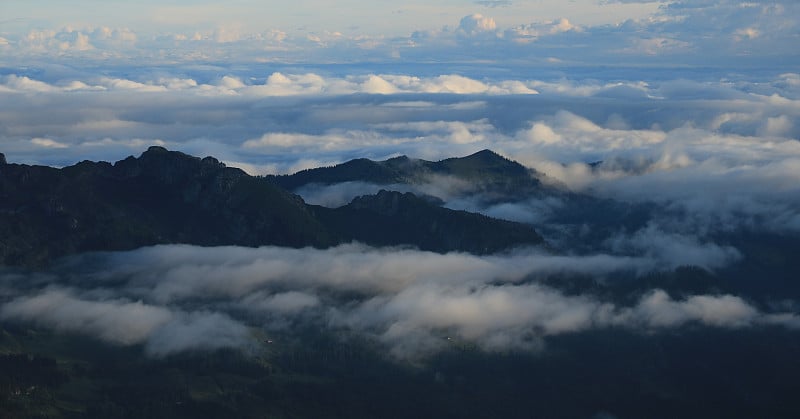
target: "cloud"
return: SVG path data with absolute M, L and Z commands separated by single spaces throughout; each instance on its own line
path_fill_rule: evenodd
M 774 49 L 761 57 L 783 54 L 791 33 L 798 27 L 798 20 L 790 16 L 797 12 L 797 3 L 785 1 L 771 2 L 741 2 L 728 0 L 717 2 L 674 1 L 662 8 L 660 13 L 650 20 L 637 22 L 637 29 L 650 35 L 633 40 L 633 49 L 646 54 L 658 54 L 663 51 L 676 50 L 683 50 L 690 54 L 712 56 L 716 58 L 735 55 L 756 57 L 762 54 L 755 50 L 771 45 Z
M 385 79 L 379 76 L 375 75 L 370 75 L 367 79 L 363 84 L 363 89 L 365 93 L 376 94 L 391 94 L 396 93 L 400 90 L 391 83 Z
M 712 270 L 728 266 L 742 257 L 739 251 L 730 246 L 721 246 L 712 242 L 706 243 L 700 243 L 697 237 L 690 235 L 681 235 L 662 231 L 655 224 L 651 224 L 646 227 L 637 231 L 632 236 L 622 235 L 606 239 L 609 246 L 617 252 L 624 254 L 631 252 L 658 259 L 664 263 L 666 268 L 672 269 L 682 266 L 697 266 L 708 270 Z
M 249 84 L 237 77 L 226 74 L 213 84 L 200 84 L 196 80 L 172 77 L 163 77 L 143 82 L 122 78 L 102 77 L 87 83 L 79 80 L 65 81 L 56 86 L 23 76 L 7 75 L 2 86 L 9 91 L 18 92 L 124 91 L 190 93 L 204 96 L 220 96 L 237 95 L 261 97 L 307 95 L 350 95 L 360 93 L 388 95 L 402 93 L 483 94 L 501 95 L 514 94 L 536 94 L 537 92 L 521 81 L 513 80 L 503 80 L 489 84 L 457 74 L 450 74 L 424 78 L 402 75 L 385 74 L 381 75 L 371 74 L 365 76 L 325 77 L 313 73 L 299 74 L 287 74 L 275 72 L 268 76 L 263 84 Z
M 222 313 L 194 312 L 192 313 L 181 313 L 177 315 L 169 322 L 154 331 L 149 337 L 145 346 L 145 352 L 153 356 L 159 357 L 187 351 L 207 351 L 225 348 L 241 348 L 251 343 L 250 332 L 245 326 Z
M 506 66 L 515 61 L 552 66 L 559 63 L 606 64 L 624 64 L 640 67 L 658 64 L 706 65 L 710 59 L 729 66 L 752 64 L 791 68 L 795 33 L 798 27 L 798 5 L 793 1 L 745 2 L 728 0 L 717 2 L 670 1 L 658 9 L 658 2 L 585 2 L 581 11 L 551 6 L 540 7 L 507 1 L 472 2 L 473 6 L 491 8 L 497 19 L 479 14 L 462 15 L 469 10 L 468 4 L 445 10 L 434 7 L 423 15 L 415 14 L 428 8 L 411 8 L 416 12 L 398 20 L 406 29 L 389 33 L 387 26 L 373 22 L 336 28 L 311 22 L 290 30 L 278 21 L 244 24 L 242 19 L 223 19 L 238 8 L 212 12 L 210 7 L 166 7 L 154 16 L 161 29 L 155 32 L 139 27 L 132 29 L 120 23 L 96 22 L 91 26 L 50 28 L 4 33 L 0 46 L 20 68 L 32 58 L 53 57 L 78 63 L 88 60 L 101 64 L 113 58 L 125 63 L 146 62 L 159 64 L 225 62 L 258 66 L 263 63 L 314 64 L 335 62 L 341 64 L 383 62 L 387 60 L 402 63 L 446 63 L 457 69 L 460 63 L 482 61 Z M 464 16 L 459 21 L 443 22 L 441 16 Z M 161 26 L 171 20 L 177 20 L 181 26 Z M 541 16 L 540 20 L 526 21 L 526 16 Z M 186 25 L 198 18 L 201 24 Z M 184 10 L 180 13 L 171 13 L 167 10 Z
M 444 255 L 407 249 L 379 249 L 353 244 L 339 246 L 328 250 L 279 248 L 269 247 L 254 249 L 230 247 L 204 249 L 188 246 L 160 246 L 124 253 L 104 255 L 100 260 L 105 264 L 96 274 L 100 283 L 119 274 L 130 279 L 134 289 L 151 291 L 134 294 L 139 298 L 149 298 L 160 302 L 189 301 L 200 298 L 243 298 L 264 287 L 279 286 L 325 287 L 356 292 L 376 293 L 395 292 L 417 282 L 467 283 L 487 279 L 516 282 L 533 273 L 545 275 L 562 272 L 607 273 L 615 271 L 646 271 L 654 267 L 653 260 L 605 255 L 577 258 L 546 255 L 537 250 L 523 251 L 508 256 L 484 257 L 456 253 Z
M 360 245 L 346 245 L 325 250 L 311 249 L 215 247 L 209 248 L 173 244 L 125 252 L 78 255 L 64 262 L 49 277 L 0 276 L 5 301 L 0 309 L 3 321 L 29 322 L 63 332 L 85 334 L 118 345 L 141 345 L 147 354 L 158 357 L 186 351 L 244 348 L 254 343 L 250 328 L 291 334 L 291 324 L 359 334 L 383 344 L 398 359 L 414 359 L 431 355 L 459 342 L 468 342 L 486 351 L 520 351 L 543 350 L 548 336 L 614 328 L 652 333 L 692 325 L 727 328 L 782 326 L 793 329 L 800 327 L 800 319 L 792 311 L 764 312 L 736 295 L 690 295 L 677 299 L 660 289 L 651 289 L 625 306 L 589 293 L 568 295 L 535 280 L 553 275 L 591 275 L 613 284 L 615 276 L 650 272 L 658 266 L 649 259 L 603 255 L 581 256 L 554 256 L 524 249 L 511 254 L 480 257 L 455 253 L 442 255 L 409 249 L 375 249 Z
M 89 335 L 110 343 L 120 345 L 131 345 L 144 344 L 147 353 L 154 356 L 163 356 L 184 351 L 242 347 L 248 341 L 249 331 L 245 326 L 223 314 L 198 312 L 189 313 L 175 312 L 168 308 L 144 303 L 140 301 L 131 302 L 125 299 L 93 300 L 77 297 L 69 289 L 49 288 L 38 294 L 17 298 L 3 305 L 0 315 L 3 319 L 33 322 L 38 325 L 59 331 Z
M 68 148 L 69 146 L 63 143 L 58 142 L 51 139 L 43 138 L 33 138 L 30 142 L 40 147 L 49 148 L 55 148 L 59 149 Z
M 462 18 L 459 23 L 458 29 L 465 35 L 476 35 L 480 33 L 495 31 L 497 26 L 494 19 L 476 13 Z
M 688 230 L 763 228 L 772 231 L 797 231 L 796 167 L 800 154 L 796 139 L 800 134 L 800 85 L 797 74 L 782 72 L 764 81 L 758 78 L 715 81 L 674 79 L 666 72 L 650 81 L 546 78 L 472 77 L 453 73 L 418 75 L 365 72 L 337 75 L 320 71 L 295 73 L 271 70 L 267 72 L 191 72 L 132 77 L 110 75 L 77 78 L 73 75 L 49 80 L 14 74 L 0 78 L 0 94 L 9 99 L 0 104 L 0 138 L 8 161 L 63 166 L 84 159 L 115 161 L 156 144 L 198 155 L 211 155 L 256 174 L 285 173 L 360 157 L 383 159 L 402 154 L 432 160 L 466 155 L 489 147 L 544 174 L 543 182 L 602 197 L 635 202 L 657 202 L 694 227 L 659 226 L 667 234 L 685 235 Z M 491 208 L 441 190 L 419 192 L 444 195 L 447 205 L 530 222 L 546 219 L 550 207 L 521 196 L 516 202 L 495 202 Z M 341 205 L 362 185 L 345 194 L 343 185 L 329 198 Z
M 31 79 L 25 76 L 19 77 L 13 74 L 5 77 L 4 87 L 10 91 L 22 91 L 45 92 L 56 90 L 54 87 L 43 82 Z
M 66 290 L 50 289 L 36 295 L 18 298 L 3 305 L 0 315 L 5 319 L 16 319 L 29 321 L 61 331 L 83 333 L 95 336 L 112 343 L 126 345 L 142 343 L 158 328 L 168 323 L 172 317 L 172 313 L 167 309 L 160 307 L 144 304 L 140 301 L 134 302 L 123 300 L 91 301 L 78 298 Z
M 674 301 L 663 290 L 656 290 L 642 298 L 632 312 L 641 322 L 657 327 L 673 327 L 692 321 L 714 326 L 735 328 L 749 326 L 761 317 L 757 310 L 738 297 L 728 295 L 720 296 L 693 296 L 683 301 Z
M 491 0 L 489 1 L 475 1 L 475 3 L 481 5 L 485 7 L 493 8 L 498 7 L 507 7 L 512 6 L 513 2 L 509 0 Z
M 578 297 L 566 297 L 554 291 L 534 286 L 516 286 L 465 288 L 440 288 L 433 286 L 411 287 L 390 298 L 379 298 L 368 301 L 357 310 L 335 319 L 352 327 L 375 331 L 381 340 L 392 346 L 395 355 L 402 357 L 414 356 L 428 348 L 435 349 L 440 345 L 445 345 L 447 336 L 476 343 L 485 350 L 535 349 L 541 345 L 540 338 L 544 335 L 584 330 L 612 315 L 613 307 Z M 419 341 L 423 342 L 418 347 L 414 344 Z

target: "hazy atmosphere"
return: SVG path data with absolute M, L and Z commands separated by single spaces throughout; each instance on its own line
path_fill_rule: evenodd
M 258 181 L 270 181 L 303 199 L 292 201 L 328 228 L 318 241 L 225 242 L 216 236 L 193 242 L 184 236 L 146 231 L 122 246 L 105 239 L 55 252 L 47 264 L 0 266 L 0 325 L 8 337 L 27 327 L 131 350 L 147 363 L 218 351 L 236 351 L 286 374 L 315 374 L 263 354 L 264 342 L 300 341 L 317 332 L 338 342 L 364 342 L 394 368 L 428 369 L 438 384 L 448 356 L 460 350 L 494 359 L 516 353 L 537 361 L 561 355 L 570 366 L 576 345 L 560 339 L 620 332 L 629 340 L 681 342 L 675 353 L 659 346 L 659 367 L 684 363 L 697 341 L 691 331 L 708 330 L 756 345 L 749 335 L 765 333 L 777 352 L 800 347 L 800 296 L 794 252 L 800 242 L 800 5 L 795 1 L 671 0 L 347 1 L 94 1 L 0 1 L 0 151 L 9 165 L 71 166 L 84 160 L 117 162 L 156 146 L 198 157 L 210 156 Z M 436 210 L 477 213 L 531 228 L 543 241 L 473 253 L 481 242 L 436 249 L 416 242 L 332 233 L 347 228 L 325 221 L 383 190 L 410 193 L 436 203 Z M 534 186 L 496 190 L 499 181 L 436 166 L 440 161 L 489 149 L 505 164 L 521 163 Z M 387 165 L 402 155 L 426 170 L 386 180 L 367 176 L 319 178 L 313 170 L 365 158 Z M 542 412 L 543 417 L 641 417 L 651 411 L 623 408 L 618 399 L 603 399 L 572 410 Z M 774 394 L 752 401 L 775 407 L 773 417 L 790 417 L 791 403 L 781 397 L 784 383 L 776 378 Z M 696 400 L 643 378 L 662 397 L 684 414 Z M 204 222 L 237 231 L 248 229 L 224 210 Z M 19 189 L 0 189 L 0 199 L 39 192 L 21 178 Z M 25 339 L 0 341 L 3 354 L 25 353 Z M 22 239 L 2 245 L 36 256 L 35 240 Z M 755 359 L 788 359 L 759 347 L 748 352 Z M 99 199 L 80 208 L 105 215 L 106 203 Z M 0 211 L 2 217 L 18 216 L 30 204 Z M 147 217 L 157 203 L 130 207 Z M 9 238 L 26 230 L 12 226 L 0 231 Z M 275 417 L 310 415 L 286 408 Z M 371 416 L 342 408 L 339 417 Z M 754 385 L 748 376 L 738 390 Z M 727 348 L 704 340 L 703 347 Z

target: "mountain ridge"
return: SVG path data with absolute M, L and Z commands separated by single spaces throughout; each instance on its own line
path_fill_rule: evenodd
M 435 176 L 450 176 L 473 184 L 476 189 L 498 193 L 509 193 L 523 190 L 527 193 L 545 188 L 540 179 L 543 175 L 512 160 L 506 158 L 488 149 L 485 149 L 464 157 L 454 157 L 436 161 L 429 161 L 421 159 L 413 159 L 403 155 L 380 161 L 375 161 L 363 158 L 356 159 L 328 167 L 307 169 L 288 175 L 269 176 L 274 182 L 289 190 L 295 190 L 300 187 L 311 184 L 327 185 L 346 182 L 359 181 L 383 185 L 402 183 L 411 184 L 425 183 Z
M 372 245 L 408 245 L 439 252 L 462 251 L 485 253 L 523 245 L 540 245 L 544 241 L 531 226 L 488 218 L 466 217 L 458 211 L 442 208 L 435 202 L 409 194 L 396 196 L 397 203 L 415 209 L 413 218 L 399 213 L 384 213 L 379 198 L 339 210 L 312 206 L 268 177 L 254 177 L 237 168 L 228 167 L 213 157 L 200 158 L 154 145 L 137 157 L 132 156 L 114 163 L 84 161 L 60 169 L 7 163 L 0 166 L 0 248 L 0 265 L 38 266 L 64 255 L 97 250 L 126 250 L 154 244 L 183 243 L 210 246 L 220 245 L 314 247 L 326 247 L 350 241 L 359 241 Z M 430 228 L 430 219 L 440 223 L 447 218 L 457 220 L 446 229 Z M 400 234 L 398 224 L 418 235 Z

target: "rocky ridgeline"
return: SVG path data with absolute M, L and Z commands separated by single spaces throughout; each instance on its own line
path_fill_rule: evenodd
M 64 169 L 4 163 L 0 175 L 0 265 L 40 266 L 65 255 L 89 251 L 127 250 L 154 244 L 183 243 L 208 246 L 216 245 L 322 247 L 353 241 L 376 245 L 407 245 L 438 252 L 461 251 L 488 253 L 516 246 L 542 244 L 542 239 L 530 226 L 439 207 L 440 203 L 425 197 L 383 191 L 373 197 L 363 197 L 344 207 L 332 209 L 309 205 L 271 178 L 253 177 L 239 169 L 227 167 L 213 157 L 200 158 L 153 146 L 139 157 L 129 157 L 115 163 L 84 161 Z

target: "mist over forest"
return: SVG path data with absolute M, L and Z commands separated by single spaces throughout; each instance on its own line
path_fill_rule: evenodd
M 546 418 L 797 417 L 796 382 L 800 343 L 800 78 L 797 45 L 800 5 L 791 1 L 498 1 L 335 4 L 313 0 L 282 5 L 235 0 L 222 5 L 199 1 L 71 2 L 9 0 L 0 11 L 0 418 L 154 417 L 537 417 Z

